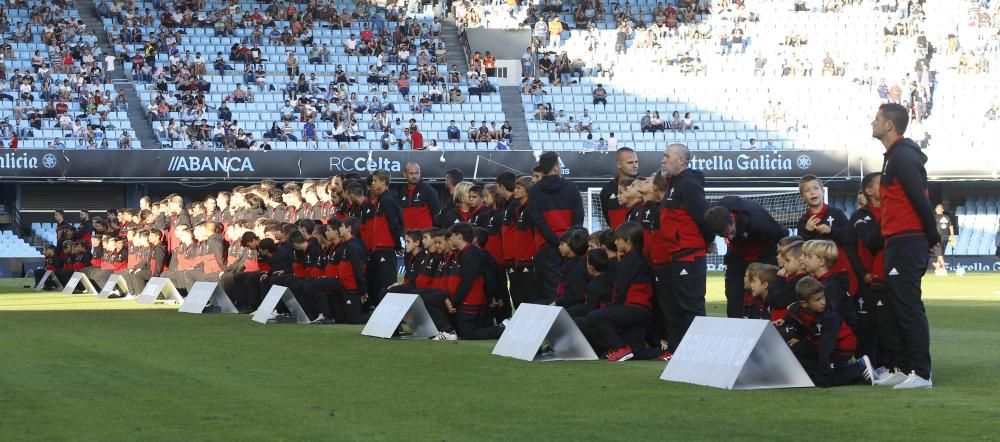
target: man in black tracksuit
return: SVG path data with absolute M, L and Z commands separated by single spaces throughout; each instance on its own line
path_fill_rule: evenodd
M 660 229 L 658 233 L 670 257 L 666 268 L 653 268 L 656 281 L 654 287 L 663 309 L 667 324 L 669 350 L 674 352 L 696 316 L 706 315 L 705 304 L 707 263 L 706 258 L 707 246 L 714 241 L 714 234 L 705 226 L 704 219 L 707 204 L 704 193 L 704 176 L 701 171 L 688 169 L 690 155 L 687 146 L 680 144 L 673 144 L 668 147 L 661 162 L 663 171 L 670 177 L 660 205 Z
M 744 306 L 744 287 L 743 282 L 746 270 L 750 263 L 759 262 L 776 265 L 777 241 L 787 236 L 787 229 L 775 221 L 768 211 L 755 202 L 735 196 L 728 196 L 721 199 L 717 204 L 706 212 L 705 223 L 711 232 L 726 239 L 729 247 L 723 261 L 726 266 L 725 277 L 725 289 L 727 300 L 727 316 L 731 318 L 742 317 Z
M 617 150 L 615 155 L 617 168 L 618 172 L 615 178 L 606 183 L 602 188 L 600 194 L 600 201 L 603 218 L 608 228 L 614 229 L 625 221 L 625 215 L 628 209 L 620 204 L 617 196 L 619 183 L 626 178 L 635 178 L 638 172 L 638 158 L 633 149 L 626 147 L 622 147 Z
M 361 238 L 368 250 L 367 285 L 369 298 L 367 304 L 371 308 L 376 307 L 385 288 L 397 282 L 398 275 L 396 255 L 396 250 L 402 250 L 401 238 L 403 234 L 402 211 L 397 197 L 393 191 L 389 190 L 390 178 L 389 172 L 384 170 L 376 170 L 371 177 L 371 197 L 368 203 L 371 209 L 370 218 L 362 222 L 370 224 L 368 237 Z
M 902 136 L 908 123 L 908 114 L 902 106 L 890 103 L 881 106 L 872 124 L 874 137 L 882 142 L 886 149 L 880 184 L 881 233 L 885 240 L 884 265 L 889 304 L 895 316 L 904 346 L 904 361 L 911 363 L 913 367 L 900 367 L 904 374 L 912 368 L 913 373 L 896 388 L 931 388 L 931 359 L 929 349 L 929 326 L 921 296 L 921 279 L 926 271 L 930 248 L 940 242 L 933 211 L 928 195 L 926 171 L 924 165 L 927 159 L 915 142 Z
M 529 190 L 527 208 L 528 214 L 537 229 L 536 244 L 538 248 L 534 260 L 536 276 L 539 282 L 538 303 L 548 304 L 555 300 L 559 282 L 562 278 L 560 265 L 561 257 L 558 249 L 559 239 L 570 227 L 582 225 L 584 214 L 580 192 L 574 183 L 561 177 L 561 169 L 558 154 L 554 152 L 544 152 L 539 159 L 539 168 L 547 173 L 540 181 Z

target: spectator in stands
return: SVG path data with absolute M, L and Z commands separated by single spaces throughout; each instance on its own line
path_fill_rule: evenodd
M 549 40 L 549 45 L 553 47 L 561 46 L 561 33 L 564 29 L 562 24 L 559 19 L 558 15 L 553 15 L 551 19 L 548 24 Z
M 681 126 L 682 131 L 692 130 L 699 129 L 695 124 L 690 112 L 686 112 L 682 121 L 682 128 Z
M 397 87 L 397 91 L 405 98 L 409 96 L 409 86 L 410 86 L 408 74 L 405 72 L 401 72 L 399 78 L 396 83 Z
M 218 119 L 224 121 L 230 121 L 232 118 L 232 113 L 224 101 L 220 107 L 218 113 Z
M 447 141 L 460 141 L 460 130 L 457 126 L 455 120 L 451 120 L 449 125 L 446 130 L 447 132 Z
M 598 84 L 596 88 L 593 90 L 592 94 L 593 100 L 591 104 L 596 105 L 599 103 L 606 107 L 607 103 L 607 93 L 602 84 Z
M 664 131 L 666 130 L 666 124 L 658 112 L 659 111 L 654 111 L 653 115 L 651 119 L 650 124 L 651 132 Z
M 593 129 L 593 121 L 589 114 L 587 109 L 584 109 L 583 115 L 578 122 L 576 129 L 579 132 L 585 132 L 591 133 Z
M 652 125 L 652 118 L 651 111 L 647 110 L 643 116 L 640 121 L 640 128 L 641 132 L 655 132 Z
M 680 116 L 679 111 L 673 111 L 670 121 L 667 122 L 667 128 L 674 132 L 678 131 L 683 129 L 683 123 Z
M 294 141 L 292 142 L 298 141 L 298 138 L 294 135 L 293 131 L 294 131 L 293 127 L 290 125 L 289 121 L 285 121 L 282 129 L 281 136 L 278 138 L 282 141 Z
M 564 110 L 561 109 L 558 114 L 554 119 L 555 127 L 555 132 L 566 132 L 570 131 L 569 122 L 570 118 L 565 114 Z

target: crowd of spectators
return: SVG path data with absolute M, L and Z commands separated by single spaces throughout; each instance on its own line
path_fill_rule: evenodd
M 11 102 L 10 115 L 5 110 L 3 120 L 0 124 L 0 137 L 7 146 L 16 148 L 20 140 L 41 136 L 41 130 L 56 129 L 62 136 L 46 144 L 51 148 L 75 148 L 86 149 L 109 148 L 108 138 L 128 137 L 127 127 L 121 129 L 111 121 L 109 113 L 127 110 L 127 101 L 124 94 L 107 86 L 117 65 L 114 55 L 102 53 L 93 30 L 87 28 L 79 18 L 68 13 L 71 3 L 65 0 L 57 0 L 29 8 L 26 2 L 16 2 L 0 8 L 0 104 L 5 100 Z M 41 44 L 30 55 L 30 69 L 9 69 L 5 60 L 15 60 L 17 56 L 11 43 L 32 43 L 37 40 Z M 7 7 L 29 10 L 30 20 L 10 22 Z M 126 148 L 131 145 L 126 141 L 117 146 Z
M 128 2 L 101 0 L 97 12 L 114 20 L 110 34 L 119 56 L 131 60 L 133 78 L 152 87 L 155 94 L 145 110 L 159 138 L 167 142 L 182 141 L 194 148 L 269 149 L 270 141 L 304 141 L 333 140 L 342 142 L 377 137 L 384 145 L 418 149 L 427 147 L 420 138 L 415 120 L 400 130 L 393 130 L 393 115 L 433 113 L 439 104 L 461 104 L 497 91 L 485 73 L 495 70 L 495 58 L 490 54 L 474 57 L 471 70 L 462 72 L 454 63 L 446 73 L 437 68 L 448 63 L 440 16 L 430 20 L 414 20 L 409 3 L 393 2 L 379 6 L 364 0 L 338 10 L 330 0 L 317 2 L 304 9 L 282 0 L 251 12 L 228 0 L 214 8 L 201 2 L 185 2 L 181 4 L 154 3 L 156 11 L 142 10 Z M 244 110 L 262 94 L 280 95 L 284 101 L 279 120 L 257 138 L 231 116 Z M 188 33 L 190 28 L 208 28 L 218 36 L 234 36 L 236 30 L 251 31 L 250 37 L 231 46 L 228 53 L 202 54 L 188 48 Z M 377 61 L 365 67 L 339 64 L 328 72 L 302 73 L 302 64 L 329 64 L 334 47 L 340 47 L 346 55 L 374 57 Z M 314 36 L 314 29 L 361 29 L 340 41 Z M 242 71 L 241 83 L 212 86 L 206 75 L 229 75 Z M 261 45 L 289 47 L 282 60 L 267 60 Z M 413 83 L 429 87 L 427 92 L 411 93 Z M 293 48 L 300 45 L 306 50 L 303 61 Z M 226 94 L 219 106 L 210 97 L 222 93 Z M 157 63 L 157 54 L 168 54 L 168 63 Z M 285 75 L 272 70 L 275 64 L 282 65 Z M 143 27 L 154 27 L 156 32 L 143 33 Z M 358 84 L 363 77 L 368 88 Z M 130 45 L 142 45 L 133 52 Z

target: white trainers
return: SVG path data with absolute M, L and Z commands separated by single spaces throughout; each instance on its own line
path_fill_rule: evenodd
M 874 386 L 876 381 L 875 373 L 872 368 L 871 361 L 867 355 L 863 355 L 857 362 L 861 368 L 864 380 L 870 385 Z
M 438 341 L 457 341 L 458 339 L 457 334 L 444 331 L 441 331 L 435 336 L 431 338 L 431 340 Z
M 127 300 L 134 300 L 138 298 L 135 295 L 129 294 L 120 299 Z
M 876 381 L 882 379 L 882 378 L 890 373 L 889 369 L 883 366 L 877 368 L 874 372 Z
M 936 276 L 947 276 L 948 274 L 946 269 L 944 268 L 939 268 L 934 270 L 936 271 L 934 272 Z
M 897 370 L 893 370 L 893 371 L 880 378 L 876 382 L 876 386 L 888 386 L 892 387 L 897 385 L 907 380 L 908 376 L 905 374 Z
M 920 376 L 915 374 L 916 373 L 912 371 L 905 381 L 894 386 L 893 389 L 928 389 L 933 387 L 931 379 L 925 379 Z

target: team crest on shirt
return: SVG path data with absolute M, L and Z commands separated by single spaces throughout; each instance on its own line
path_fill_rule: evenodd
M 834 220 L 834 218 L 832 216 L 828 216 L 826 219 L 827 223 L 831 226 Z
M 817 323 L 816 326 L 816 331 L 817 335 L 821 335 L 822 333 L 822 323 Z

